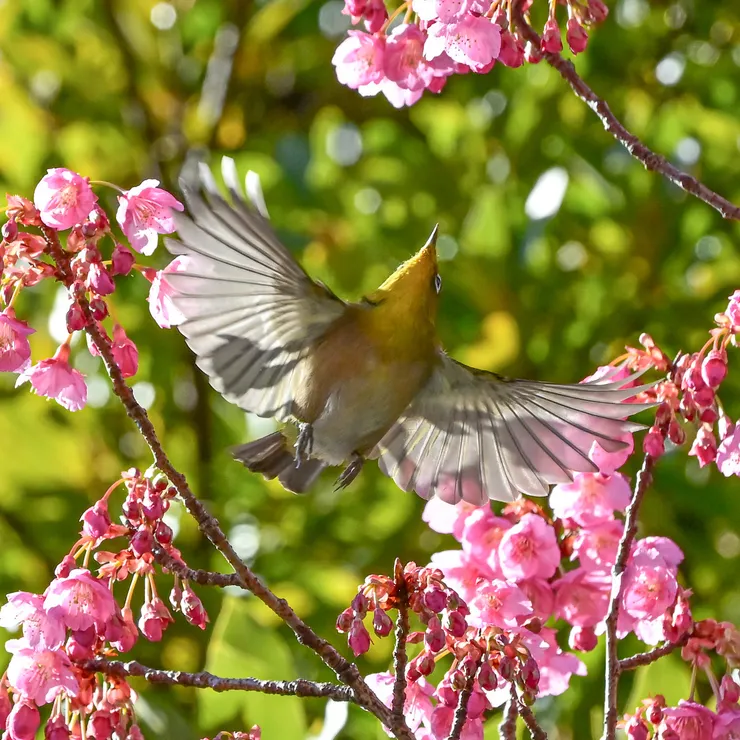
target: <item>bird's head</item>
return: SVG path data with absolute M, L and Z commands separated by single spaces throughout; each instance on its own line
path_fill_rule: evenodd
M 441 289 L 441 279 L 438 273 L 436 246 L 439 225 L 435 225 L 430 237 L 422 248 L 412 257 L 399 266 L 396 271 L 383 282 L 381 286 L 368 296 L 368 300 L 374 303 L 384 304 L 400 312 L 404 307 L 413 315 L 424 315 L 434 322 L 437 308 L 438 294 Z

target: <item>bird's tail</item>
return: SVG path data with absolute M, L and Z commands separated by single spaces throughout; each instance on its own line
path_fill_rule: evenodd
M 301 462 L 300 466 L 296 466 L 296 460 L 287 440 L 282 433 L 278 431 L 256 440 L 236 447 L 231 450 L 233 456 L 247 467 L 250 471 L 263 474 L 266 479 L 273 479 L 277 477 L 285 488 L 295 493 L 303 493 L 310 487 L 327 464 L 320 460 L 313 458 Z

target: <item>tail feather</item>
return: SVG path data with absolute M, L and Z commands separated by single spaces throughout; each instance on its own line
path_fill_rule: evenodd
M 295 455 L 291 450 L 284 435 L 278 431 L 257 440 L 236 447 L 231 450 L 233 457 L 240 461 L 252 472 L 260 473 L 267 479 L 273 479 L 277 477 L 285 488 L 295 493 L 303 493 L 311 486 L 326 465 L 321 460 L 311 459 L 302 462 L 300 466 L 296 465 Z

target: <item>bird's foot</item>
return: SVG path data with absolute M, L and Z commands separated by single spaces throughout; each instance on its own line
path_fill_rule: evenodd
M 302 463 L 307 461 L 311 455 L 313 450 L 313 429 L 310 423 L 300 423 L 298 426 L 299 432 L 298 437 L 294 446 L 296 450 L 295 457 L 296 465 L 297 469 Z
M 350 462 L 340 475 L 337 480 L 334 487 L 334 491 L 342 490 L 351 484 L 360 472 L 365 462 L 363 457 L 357 453 L 353 453 L 352 458 Z

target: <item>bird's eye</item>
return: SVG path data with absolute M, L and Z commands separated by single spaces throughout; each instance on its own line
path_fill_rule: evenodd
M 442 279 L 440 275 L 438 274 L 437 273 L 434 277 L 434 286 L 436 293 L 440 293 L 442 285 Z

